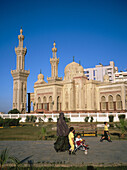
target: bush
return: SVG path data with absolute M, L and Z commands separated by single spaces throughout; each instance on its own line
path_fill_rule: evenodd
M 24 121 L 29 122 L 36 122 L 37 118 L 38 117 L 31 115 L 33 116 L 26 116 L 26 120 Z
M 109 122 L 113 122 L 114 120 L 114 116 L 113 115 L 109 115 Z
M 37 117 L 32 115 L 30 118 L 31 123 L 32 122 L 36 122 L 37 118 Z
M 91 116 L 90 122 L 93 122 L 94 118 Z
M 120 122 L 121 119 L 125 119 L 125 114 L 122 114 L 118 116 Z
M 53 122 L 53 119 L 52 118 L 48 118 L 48 122 Z
M 65 117 L 65 122 L 70 122 L 70 118 Z
M 109 115 L 109 122 L 113 122 L 114 120 L 114 116 L 113 115 Z M 112 124 L 110 124 L 110 127 L 114 127 L 114 125 Z
M 39 122 L 44 122 L 44 120 L 43 119 L 39 117 Z
M 87 122 L 88 122 L 89 118 L 88 116 L 86 117 L 85 117 L 84 121 Z
M 42 127 L 41 132 L 41 137 L 44 141 L 45 140 L 46 132 L 46 128 L 44 127 Z
M 20 118 L 18 119 L 0 119 L 0 126 L 6 127 L 13 126 L 18 126 L 19 124 Z
M 20 111 L 16 109 L 12 109 L 14 110 L 11 110 L 7 113 L 10 114 L 20 114 Z
M 121 133 L 122 136 L 123 134 L 124 136 L 125 132 L 127 132 L 127 121 L 123 120 L 125 119 L 120 119 L 120 122 L 115 124 L 118 129 L 120 129 Z
M 26 117 L 25 121 L 28 122 L 30 122 L 30 116 L 26 116 Z

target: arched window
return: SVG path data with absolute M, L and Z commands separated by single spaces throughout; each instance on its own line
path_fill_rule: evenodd
M 49 99 L 49 110 L 52 111 L 53 109 L 52 96 L 50 96 Z
M 101 108 L 102 110 L 106 110 L 106 100 L 105 96 L 102 96 L 101 99 Z
M 38 109 L 42 109 L 41 99 L 42 98 L 38 97 Z
M 47 109 L 47 100 L 45 95 L 43 98 L 43 107 L 46 111 Z
M 118 110 L 122 110 L 122 104 L 121 97 L 122 96 L 118 95 L 116 97 L 116 109 Z
M 60 111 L 60 96 L 58 96 L 57 99 L 57 111 Z
M 44 95 L 43 99 L 43 103 L 46 103 L 46 97 Z
M 109 108 L 108 106 L 109 110 L 114 110 L 113 101 L 113 96 L 111 95 L 109 95 L 108 100 L 108 104 Z

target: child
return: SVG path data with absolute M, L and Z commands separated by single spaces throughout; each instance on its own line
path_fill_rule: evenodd
M 104 135 L 101 137 L 100 142 L 102 142 L 104 140 L 108 140 L 108 142 L 112 142 L 110 138 L 109 132 L 107 124 L 107 122 L 104 122 L 104 126 L 105 124 L 104 129 Z
M 74 131 L 74 128 L 72 127 L 70 127 L 70 132 L 68 136 L 69 140 L 70 147 L 69 151 L 69 155 L 74 154 L 75 156 L 74 143 L 74 133 L 73 135 Z
M 87 151 L 88 147 L 89 146 L 85 144 L 85 140 L 82 139 L 80 134 L 78 132 L 75 142 L 76 150 L 79 149 L 81 149 Z

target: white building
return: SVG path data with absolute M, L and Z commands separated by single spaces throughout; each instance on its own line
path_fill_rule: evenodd
M 114 82 L 123 82 L 127 81 L 127 72 L 116 72 L 114 75 Z
M 115 74 L 118 70 L 117 66 L 116 68 L 113 61 L 110 61 L 110 64 L 105 66 L 100 63 L 100 65 L 96 65 L 95 68 L 90 68 L 84 69 L 84 73 L 87 77 L 89 80 L 95 80 L 103 82 L 105 80 L 103 79 L 105 74 L 108 74 L 109 78 L 110 83 L 111 82 L 114 82 L 114 72 Z

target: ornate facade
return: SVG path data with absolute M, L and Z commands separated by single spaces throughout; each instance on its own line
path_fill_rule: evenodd
M 88 80 L 88 79 L 84 73 L 84 68 L 79 64 L 74 61 L 66 66 L 64 72 L 64 77 L 63 81 L 62 78 L 58 77 L 58 68 L 59 58 L 57 58 L 57 50 L 55 42 L 53 43 L 54 47 L 52 48 L 53 56 L 50 60 L 51 66 L 51 77 L 46 78 L 48 82 L 47 84 L 44 80 L 44 76 L 41 72 L 38 76 L 38 79 L 36 83 L 35 81 L 34 88 L 34 93 L 30 94 L 31 103 L 33 103 L 33 110 L 30 110 L 36 113 L 49 112 L 61 112 L 59 111 L 66 112 L 126 112 L 127 110 L 127 82 L 118 83 L 112 83 L 109 81 L 109 77 L 106 73 L 103 78 L 105 82 L 102 82 L 94 80 Z

